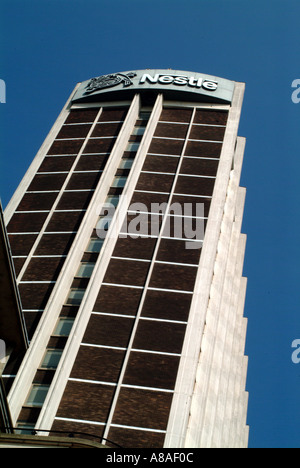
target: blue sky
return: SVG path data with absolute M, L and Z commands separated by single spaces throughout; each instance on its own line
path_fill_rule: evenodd
M 5 207 L 77 82 L 107 73 L 146 68 L 171 68 L 210 74 L 247 83 L 239 135 L 247 138 L 245 157 L 241 184 L 248 188 L 243 228 L 248 237 L 244 274 L 249 279 L 245 311 L 248 321 L 246 353 L 249 357 L 247 388 L 249 395 L 248 423 L 250 427 L 250 448 L 300 447 L 299 421 L 300 417 L 299 385 L 300 381 L 300 366 L 291 362 L 292 341 L 300 338 L 299 237 L 300 215 L 299 211 L 300 191 L 299 183 L 300 161 L 300 105 L 292 102 L 292 82 L 300 77 L 299 53 L 300 35 L 299 20 L 300 0 L 82 0 L 0 0 L 0 76 L 6 83 L 6 104 L 0 104 L 0 196 Z

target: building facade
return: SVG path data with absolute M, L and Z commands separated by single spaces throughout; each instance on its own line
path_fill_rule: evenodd
M 5 218 L 30 345 L 17 373 L 7 372 L 5 377 L 13 423 L 21 432 L 35 428 L 39 435 L 68 432 L 89 434 L 109 445 L 113 443 L 123 447 L 246 447 L 248 438 L 246 377 L 247 359 L 244 355 L 246 320 L 243 316 L 246 282 L 242 275 L 246 238 L 241 232 L 245 192 L 239 185 L 245 140 L 237 135 L 244 92 L 244 84 L 202 74 L 172 70 L 139 70 L 102 76 L 78 84 L 75 88 L 5 211 Z
M 0 433 L 13 434 L 13 429 L 7 397 L 3 381 L 2 376 L 9 361 L 11 370 L 20 361 L 19 356 L 23 357 L 28 347 L 28 340 L 18 290 L 15 279 L 13 261 L 11 257 L 9 242 L 5 227 L 2 206 L 0 201 Z

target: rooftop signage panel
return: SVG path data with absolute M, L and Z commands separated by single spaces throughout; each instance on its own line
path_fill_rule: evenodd
M 164 93 L 169 99 L 190 100 L 202 102 L 209 102 L 230 103 L 232 99 L 235 83 L 232 81 L 217 77 L 198 73 L 176 70 L 148 69 L 146 70 L 137 70 L 104 75 L 82 82 L 79 87 L 73 98 L 73 102 L 89 102 L 103 100 L 110 100 L 118 98 L 126 98 L 136 93 L 151 92 L 151 91 Z

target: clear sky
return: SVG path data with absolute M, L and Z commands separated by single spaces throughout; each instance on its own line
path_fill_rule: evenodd
M 250 427 L 250 448 L 300 447 L 300 400 L 299 395 L 300 365 L 292 362 L 292 342 L 300 337 L 299 237 L 300 217 L 299 209 L 300 195 L 300 105 L 292 102 L 292 82 L 300 77 L 299 47 L 300 39 L 300 0 L 41 0 L 0 0 L 0 78 L 6 82 L 6 103 L 0 103 L 0 196 L 5 207 L 77 82 L 108 73 L 147 68 L 170 68 L 210 74 L 247 83 L 239 135 L 247 138 L 247 142 L 241 184 L 248 188 L 243 228 L 248 237 L 244 274 L 249 279 L 245 311 L 248 321 L 246 352 L 249 357 L 247 388 L 249 395 L 248 423 Z

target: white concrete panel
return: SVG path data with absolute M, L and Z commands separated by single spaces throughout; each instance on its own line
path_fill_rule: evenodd
M 244 84 L 236 84 L 233 106 L 230 110 L 228 122 L 211 206 L 195 289 L 179 370 L 164 447 L 198 447 L 199 424 L 203 415 L 203 405 L 208 397 L 207 390 L 207 384 L 210 373 L 210 355 L 215 341 L 214 326 L 217 322 L 218 316 L 218 308 L 213 304 L 218 303 L 224 280 L 224 269 L 222 265 L 226 256 L 226 245 L 230 238 L 230 222 L 223 217 L 229 181 L 237 139 L 237 132 L 244 90 Z M 189 373 L 185 373 L 186 363 L 190 359 Z M 178 441 L 184 441 L 184 445 L 178 445 Z M 200 355 L 201 365 L 197 370 Z M 223 239 L 219 243 L 221 231 Z M 182 423 L 188 421 L 187 426 Z M 185 398 L 180 397 L 185 394 Z M 233 208 L 228 207 L 229 211 Z

